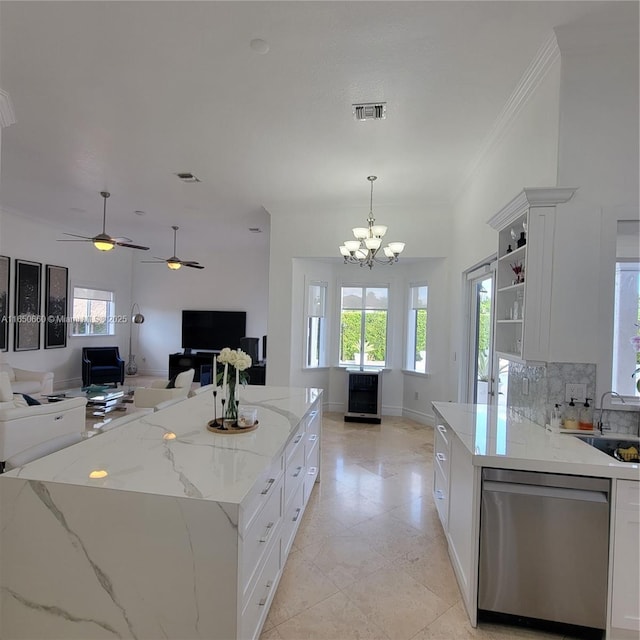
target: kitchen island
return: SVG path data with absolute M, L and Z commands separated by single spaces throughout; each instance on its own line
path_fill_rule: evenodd
M 433 406 L 436 418 L 434 442 L 434 501 L 447 538 L 450 557 L 471 623 L 477 624 L 482 470 L 488 468 L 538 472 L 610 479 L 610 505 L 606 631 L 608 638 L 619 640 L 638 637 L 640 622 L 638 607 L 638 522 L 640 465 L 620 462 L 570 435 L 550 433 L 540 426 L 504 409 L 479 405 L 436 402 Z
M 255 638 L 260 633 L 300 520 L 319 472 L 322 390 L 275 387 L 249 387 L 242 391 L 242 403 L 257 407 L 258 429 L 240 434 L 212 434 L 205 427 L 213 417 L 213 398 L 207 392 L 151 414 L 0 476 L 0 576 L 1 598 L 0 636 L 9 639 L 59 638 L 85 640 L 103 638 L 169 639 L 173 640 Z

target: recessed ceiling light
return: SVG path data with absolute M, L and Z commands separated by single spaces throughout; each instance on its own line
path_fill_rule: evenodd
M 142 216 L 146 215 L 146 212 L 141 210 L 135 210 L 134 213 L 135 215 Z
M 379 103 L 367 103 L 353 104 L 352 107 L 353 114 L 356 120 L 360 121 L 369 120 L 386 119 L 386 102 L 381 102 Z
M 181 179 L 184 182 L 192 183 L 201 182 L 201 180 L 195 176 L 195 175 L 190 172 L 177 172 L 179 173 L 174 174 Z
M 270 48 L 268 43 L 264 40 L 259 38 L 257 38 L 250 41 L 250 46 L 252 50 L 261 55 L 267 54 Z

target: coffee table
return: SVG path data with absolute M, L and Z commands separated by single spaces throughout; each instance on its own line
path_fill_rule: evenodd
M 113 388 L 89 390 L 84 390 L 81 388 L 73 388 L 42 396 L 49 402 L 54 402 L 74 397 L 87 397 L 87 414 L 96 417 L 103 417 L 107 414 L 113 411 L 122 411 L 126 410 L 126 404 L 132 402 L 133 391 L 129 390 Z

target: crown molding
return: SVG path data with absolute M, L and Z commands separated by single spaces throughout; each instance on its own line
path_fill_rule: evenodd
M 0 88 L 0 129 L 11 125 L 16 122 L 14 110 L 9 94 Z
M 472 179 L 491 152 L 503 138 L 509 128 L 550 70 L 560 57 L 560 52 L 555 33 L 551 33 L 541 46 L 506 103 L 484 140 L 479 152 L 467 169 L 463 178 L 452 196 L 452 201 L 462 194 L 467 185 Z
M 564 203 L 570 200 L 578 189 L 571 187 L 550 187 L 548 188 L 526 188 L 494 215 L 488 222 L 491 227 L 498 230 L 516 219 L 531 207 L 546 207 L 553 206 Z

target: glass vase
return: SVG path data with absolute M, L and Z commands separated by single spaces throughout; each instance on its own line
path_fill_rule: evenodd
M 235 376 L 229 376 L 227 390 L 227 400 L 225 407 L 224 419 L 235 424 L 237 421 L 237 413 L 238 407 L 236 403 L 236 395 Z

